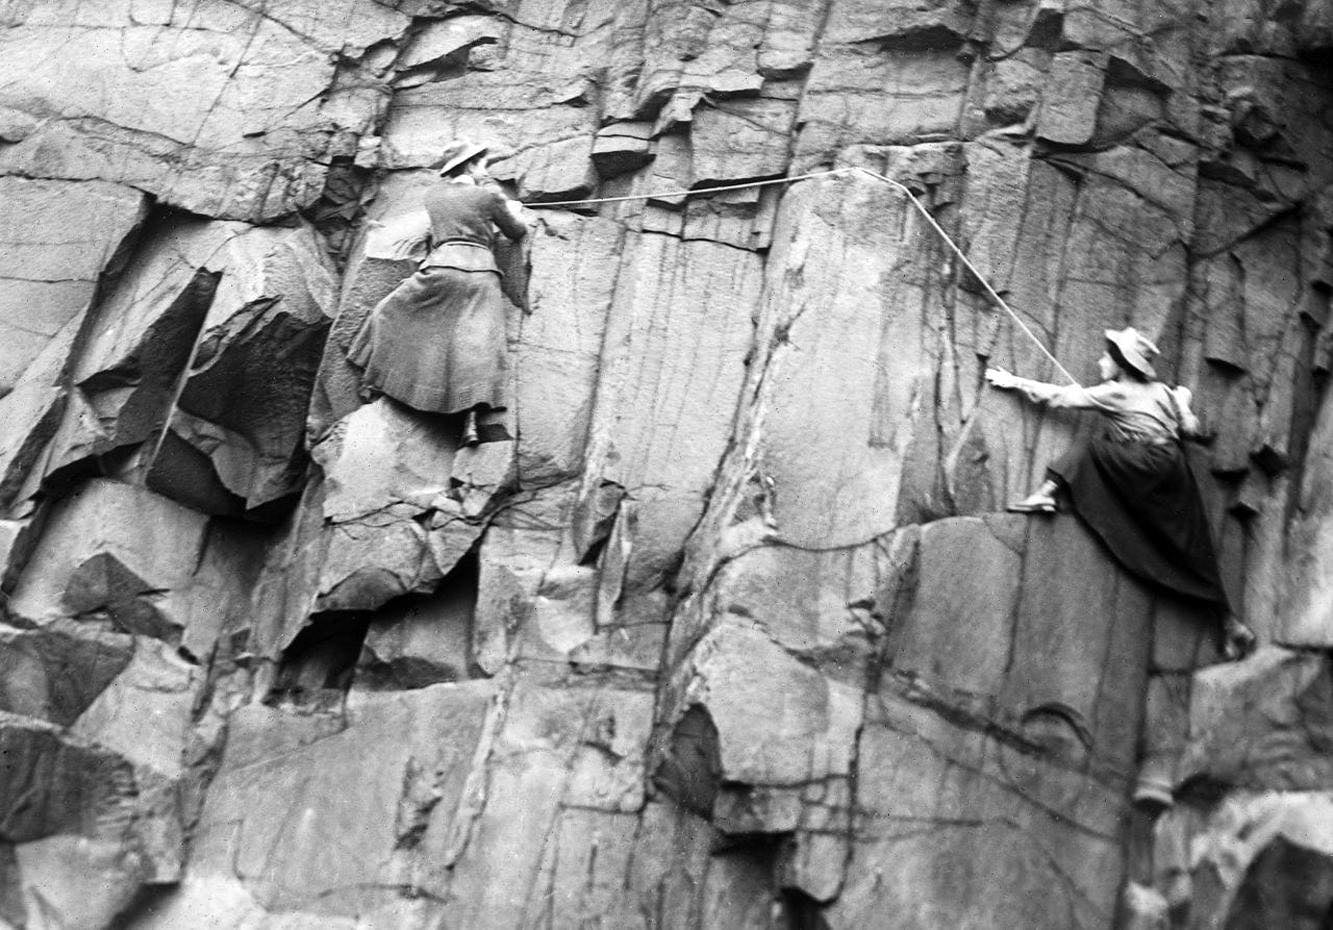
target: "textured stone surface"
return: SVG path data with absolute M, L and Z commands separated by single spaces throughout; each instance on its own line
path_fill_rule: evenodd
M 390 902 L 402 888 L 432 889 L 425 874 L 450 838 L 453 822 L 468 800 L 468 772 L 487 717 L 489 686 L 441 685 L 409 692 L 362 695 L 349 703 L 345 717 L 295 717 L 257 705 L 233 714 L 226 748 L 197 829 L 195 864 L 200 877 L 234 878 L 263 908 L 280 911 L 307 910 L 319 914 L 357 913 Z M 250 802 L 256 796 L 289 796 L 293 802 L 289 818 L 273 818 Z M 305 855 L 312 843 L 324 851 L 317 858 Z
M 409 24 L 408 16 L 370 0 L 343 0 L 332 7 L 299 2 L 271 11 L 262 4 L 208 2 L 186 6 L 117 2 L 91 10 L 76 2 L 15 6 L 8 15 L 2 105 L 36 117 L 38 124 L 0 156 L 0 169 L 8 173 L 79 180 L 101 178 L 149 190 L 156 198 L 199 214 L 266 221 L 312 203 L 320 196 L 329 157 L 345 154 L 376 117 L 379 96 L 364 83 L 375 78 L 357 62 L 372 44 L 401 34 Z
M 41 539 L 16 585 L 9 607 L 20 617 L 40 623 L 67 616 L 109 621 L 117 630 L 178 639 L 187 615 L 192 577 L 201 558 L 205 537 L 205 517 L 134 486 L 102 479 L 85 485 L 81 490 L 55 507 Z
M 146 198 L 137 190 L 96 180 L 80 183 L 0 177 L 0 224 L 5 242 L 0 243 L 0 265 L 6 268 L 0 315 L 0 330 L 4 347 L 0 354 L 0 393 L 7 393 L 48 342 L 70 321 L 85 312 L 96 291 L 100 276 L 108 271 L 146 214 Z
M 1327 860 L 1330 854 L 1330 800 L 1326 792 L 1237 792 L 1205 814 L 1180 817 L 1173 814 L 1165 826 L 1167 856 L 1159 856 L 1159 884 L 1172 889 L 1174 910 L 1188 917 L 1188 926 L 1242 928 L 1269 926 L 1313 927 L 1326 917 L 1330 903 Z
M 306 460 L 303 442 L 309 399 L 335 299 L 335 278 L 321 244 L 308 226 L 290 230 L 253 229 L 228 242 L 226 253 L 209 263 L 223 274 L 197 337 L 197 343 L 166 432 L 148 473 L 148 485 L 206 511 L 228 513 L 251 511 L 300 491 Z M 197 490 L 221 484 L 221 500 L 201 499 Z
M 480 523 L 466 518 L 462 502 L 450 495 L 457 440 L 443 425 L 443 418 L 420 414 L 383 397 L 349 417 L 313 451 L 328 478 L 322 504 L 327 545 L 314 607 L 323 610 L 372 609 L 398 596 L 432 589 L 468 550 L 482 530 Z M 464 450 L 458 458 L 475 454 Z
M 1217 927 L 1296 925 L 1328 910 L 1331 555 L 1329 294 L 1333 292 L 1333 23 L 1323 3 L 789 0 L 612 2 L 308 0 L 59 1 L 5 6 L 0 91 L 0 810 L 0 923 L 18 928 L 301 930 L 656 928 Z M 901 181 L 1076 378 L 1091 380 L 1106 328 L 1136 325 L 1162 346 L 1161 375 L 1190 388 L 1210 436 L 1190 450 L 1231 597 L 1264 644 L 1247 662 L 1216 667 L 1216 619 L 1130 580 L 1072 515 L 1029 519 L 1000 512 L 1093 423 L 984 388 L 985 366 L 1062 379 L 900 192 L 856 168 Z M 462 135 L 489 144 L 494 176 L 532 205 L 524 243 L 502 249 L 514 441 L 458 449 L 459 422 L 364 398 L 347 348 L 373 307 L 412 267 L 363 256 L 366 225 L 415 208 L 444 145 Z M 792 183 L 704 193 L 704 187 L 836 170 Z M 541 208 L 583 194 L 631 201 Z
M 57 621 L 39 629 L 29 630 L 5 629 L 0 632 L 0 666 L 4 669 L 0 686 L 4 711 L 64 725 L 73 724 L 130 662 L 133 652 L 133 640 L 122 633 L 79 630 L 73 623 Z
M 3 828 L 5 842 L 12 845 L 15 869 L 9 880 L 22 899 L 18 919 L 37 926 L 52 921 L 65 926 L 109 926 L 145 883 L 169 882 L 178 877 L 183 836 L 179 799 L 168 780 L 150 769 L 137 766 L 109 749 L 62 735 L 56 727 L 6 715 L 0 729 L 5 761 L 1 794 L 6 800 Z

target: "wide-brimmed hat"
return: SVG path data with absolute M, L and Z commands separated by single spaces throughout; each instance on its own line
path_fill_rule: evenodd
M 445 147 L 436 169 L 443 176 L 456 167 L 488 151 L 488 146 L 468 141 L 460 140 L 451 143 Z
M 1128 327 L 1122 330 L 1105 330 L 1105 337 L 1109 343 L 1115 347 L 1123 361 L 1147 379 L 1156 379 L 1156 372 L 1149 360 L 1160 353 L 1158 347 L 1134 328 Z

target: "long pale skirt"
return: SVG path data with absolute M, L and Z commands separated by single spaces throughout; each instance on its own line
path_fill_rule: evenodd
M 476 408 L 505 409 L 506 372 L 505 306 L 497 272 L 428 267 L 417 271 L 374 307 L 352 344 L 349 359 L 364 370 L 364 382 L 416 410 L 453 414 Z

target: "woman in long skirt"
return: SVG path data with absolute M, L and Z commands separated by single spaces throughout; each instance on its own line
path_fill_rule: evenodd
M 479 434 L 476 416 L 506 409 L 506 349 L 505 304 L 492 248 L 496 227 L 513 241 L 523 237 L 527 229 L 518 216 L 517 205 L 495 190 L 480 185 L 487 180 L 486 147 L 461 141 L 448 148 L 440 172 L 443 179 L 424 196 L 424 207 L 430 219 L 429 253 L 418 269 L 373 309 L 351 345 L 349 359 L 364 370 L 365 384 L 417 410 L 447 414 L 465 414 L 462 443 L 510 438 L 501 426 Z
M 1181 437 L 1198 434 L 1199 423 L 1189 406 L 1191 398 L 1187 388 L 1171 388 L 1156 378 L 1150 359 L 1159 352 L 1152 343 L 1132 328 L 1106 331 L 1107 350 L 1098 361 L 1102 382 L 1094 387 L 1061 386 L 1020 378 L 1002 369 L 987 369 L 987 381 L 996 388 L 1018 390 L 1030 401 L 1051 407 L 1095 410 L 1106 418 L 1105 430 L 1084 445 L 1078 445 L 1048 467 L 1046 479 L 1034 494 L 1008 508 L 1013 512 L 1054 513 L 1057 493 L 1063 491 L 1076 515 L 1100 539 L 1124 569 L 1155 586 L 1204 605 L 1222 618 L 1227 656 L 1237 659 L 1253 645 L 1254 635 L 1232 612 L 1220 575 L 1211 536 L 1198 487 L 1181 445 Z

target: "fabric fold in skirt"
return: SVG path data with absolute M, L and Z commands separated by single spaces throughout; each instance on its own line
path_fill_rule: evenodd
M 350 346 L 349 359 L 365 371 L 364 382 L 414 409 L 449 414 L 460 413 L 476 407 L 505 408 L 506 364 L 505 308 L 498 274 L 491 271 L 467 271 L 444 267 L 428 267 L 417 271 L 388 295 L 372 310 Z
M 1122 443 L 1098 436 L 1074 447 L 1048 469 L 1050 475 L 1064 485 L 1077 516 L 1099 537 L 1122 567 L 1142 580 L 1192 600 L 1206 602 L 1225 612 L 1230 607 L 1219 573 L 1209 525 L 1193 473 L 1179 444 Z

